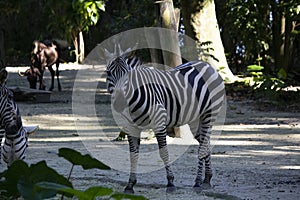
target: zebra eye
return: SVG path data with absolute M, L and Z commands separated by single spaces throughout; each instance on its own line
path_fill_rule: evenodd
M 107 75 L 111 76 L 109 75 L 111 75 L 111 71 L 108 70 L 104 71 L 108 74 Z
M 10 92 L 8 93 L 8 97 L 10 100 L 13 99 L 13 94 L 14 93 Z

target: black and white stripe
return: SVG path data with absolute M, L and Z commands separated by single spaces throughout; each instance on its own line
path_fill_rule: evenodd
M 1 81 L 0 84 L 0 142 L 1 146 L 0 151 L 0 161 L 3 160 L 9 167 L 12 163 L 12 162 L 18 159 L 25 159 L 25 153 L 27 146 L 27 136 L 26 131 L 23 127 L 19 109 L 13 98 L 12 92 L 6 87 L 5 82 Z M 1 74 L 4 72 L 1 70 Z
M 200 61 L 192 61 L 166 71 L 152 68 L 132 66 L 128 60 L 128 54 L 119 50 L 119 57 L 106 53 L 107 56 L 114 57 L 107 65 L 107 78 L 108 90 L 112 95 L 112 100 L 113 106 L 117 112 L 121 114 L 127 122 L 123 130 L 128 133 L 128 138 L 130 150 L 131 170 L 129 181 L 125 191 L 128 192 L 133 192 L 133 187 L 136 182 L 136 174 L 141 131 L 147 128 L 151 128 L 154 132 L 158 142 L 160 155 L 165 165 L 168 183 L 167 189 L 172 191 L 175 187 L 173 182 L 174 178 L 169 162 L 169 155 L 166 142 L 167 130 L 183 125 L 188 124 L 195 138 L 199 142 L 198 163 L 198 170 L 194 186 L 199 187 L 204 183 L 209 184 L 212 177 L 210 143 L 210 138 L 212 126 L 223 103 L 225 96 L 224 84 L 222 79 L 218 73 L 207 63 Z M 202 182 L 202 174 L 204 162 L 205 164 L 205 178 Z

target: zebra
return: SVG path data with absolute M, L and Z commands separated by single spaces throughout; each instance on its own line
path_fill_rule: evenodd
M 132 67 L 129 62 L 131 49 L 130 48 L 123 52 L 119 46 L 115 47 L 115 51 L 112 53 L 105 49 L 105 55 L 107 59 L 106 71 L 108 75 L 106 79 L 108 90 L 111 95 L 113 109 L 122 116 L 125 121 L 123 130 L 127 133 L 130 153 L 130 173 L 128 182 L 124 192 L 129 193 L 134 193 L 133 188 L 137 181 L 136 175 L 140 141 L 140 135 L 142 130 L 150 128 L 153 130 L 158 143 L 160 157 L 163 161 L 167 176 L 167 193 L 176 190 L 174 183 L 174 176 L 169 163 L 169 155 L 167 147 L 166 137 L 169 130 L 182 125 L 188 124 L 195 139 L 199 142 L 198 157 L 198 167 L 194 187 L 196 189 L 200 189 L 205 186 L 211 186 L 210 182 L 212 177 L 210 139 L 210 137 L 213 125 L 225 99 L 225 87 L 222 79 L 216 70 L 207 63 L 200 61 L 193 61 L 180 65 L 175 68 L 168 70 L 160 70 L 155 68 L 140 66 L 136 66 Z M 205 165 L 205 176 L 203 181 L 202 178 L 203 165 Z
M 27 147 L 27 134 L 28 130 L 23 127 L 20 112 L 18 107 L 13 98 L 13 94 L 7 87 L 5 83 L 8 73 L 3 67 L 0 71 L 0 141 L 1 145 L 0 152 L 0 162 L 3 157 L 3 161 L 7 164 L 8 168 L 15 160 L 20 159 L 25 159 L 25 154 Z

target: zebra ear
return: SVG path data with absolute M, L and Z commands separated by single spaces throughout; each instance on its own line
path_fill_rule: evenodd
M 8 72 L 4 69 L 6 68 L 4 68 L 0 70 L 0 84 L 6 83 L 5 82 L 7 78 L 8 74 Z
M 135 52 L 136 48 L 137 50 L 138 43 L 136 43 L 134 47 L 126 49 L 126 50 L 122 53 L 126 55 L 124 56 L 128 58 L 134 56 Z
M 104 53 L 106 61 L 107 62 L 111 60 L 114 56 L 114 53 L 110 53 L 107 49 L 104 49 Z
M 116 52 L 118 48 L 118 56 L 120 56 L 124 53 L 123 52 L 119 43 L 116 45 L 115 43 L 115 50 Z M 117 55 L 117 54 L 116 53 L 116 55 Z

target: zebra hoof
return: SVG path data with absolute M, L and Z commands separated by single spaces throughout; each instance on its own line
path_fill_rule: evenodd
M 168 193 L 172 193 L 172 192 L 176 191 L 176 186 L 172 185 L 174 186 L 167 186 L 166 192 Z
M 209 183 L 195 183 L 195 185 L 193 187 L 194 190 L 199 191 L 210 189 L 212 188 L 211 184 Z
M 193 187 L 193 189 L 197 190 L 201 190 L 202 188 L 202 184 L 200 183 L 195 183 Z
M 127 194 L 134 194 L 134 191 L 132 187 L 128 187 L 128 186 L 124 189 L 124 193 Z
M 203 182 L 202 187 L 204 189 L 211 189 L 212 187 L 213 186 L 209 183 L 205 182 Z

